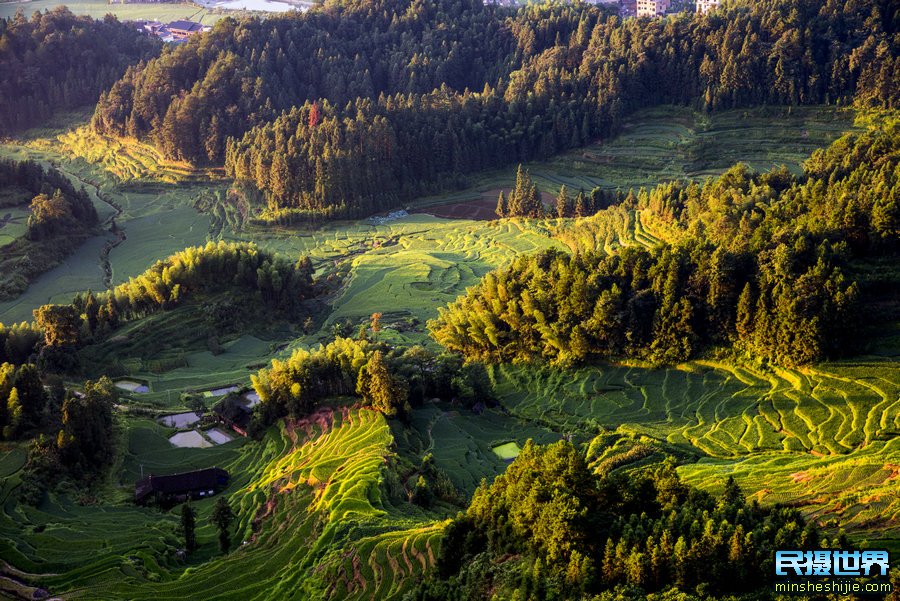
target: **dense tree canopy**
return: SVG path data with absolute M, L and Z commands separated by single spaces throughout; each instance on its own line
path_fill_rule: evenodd
M 147 64 L 133 68 L 102 98 L 93 123 L 102 131 L 150 139 L 169 156 L 199 162 L 222 162 L 227 137 L 241 135 L 250 127 L 270 121 L 282 111 L 321 98 L 341 106 L 358 98 L 376 98 L 381 94 L 429 92 L 445 83 L 455 89 L 480 86 L 503 75 L 516 44 L 494 9 L 464 0 L 448 2 L 355 0 L 333 4 L 306 14 L 273 15 L 265 19 L 221 19 L 210 33 L 193 38 L 184 45 Z M 319 106 L 310 104 L 303 123 L 312 129 L 320 125 Z
M 575 244 L 575 254 L 552 252 L 518 258 L 511 266 L 486 275 L 482 282 L 444 310 L 430 326 L 435 339 L 448 348 L 475 357 L 504 360 L 546 358 L 565 364 L 591 357 L 634 356 L 660 363 L 684 361 L 712 344 L 734 344 L 757 355 L 788 365 L 810 362 L 851 350 L 859 337 L 854 328 L 854 310 L 861 290 L 844 273 L 847 261 L 874 251 L 893 257 L 900 241 L 900 125 L 891 122 L 881 128 L 843 137 L 826 150 L 816 152 L 806 164 L 804 177 L 795 177 L 784 169 L 757 175 L 740 165 L 703 184 L 676 182 L 628 196 L 624 204 L 602 212 L 564 232 Z M 651 249 L 629 247 L 610 254 L 603 251 L 608 241 L 597 224 L 613 220 L 624 212 L 663 233 L 670 242 Z
M 41 379 L 40 373 L 35 365 L 27 363 L 18 366 L 3 362 L 0 366 L 0 432 L 3 438 L 14 439 L 24 432 L 42 424 L 48 398 Z
M 567 441 L 541 448 L 529 441 L 513 464 L 490 485 L 483 483 L 474 495 L 470 507 L 447 525 L 434 575 L 407 598 L 416 601 L 458 600 L 490 597 L 543 600 L 582 599 L 601 592 L 599 599 L 644 599 L 647 593 L 667 590 L 718 596 L 758 591 L 771 574 L 775 548 L 820 548 L 826 542 L 814 526 L 805 524 L 797 509 L 762 508 L 746 502 L 739 488 L 730 479 L 719 497 L 683 485 L 670 461 L 639 471 L 593 474 L 582 453 Z
M 259 249 L 253 244 L 220 242 L 197 247 L 190 247 L 154 264 L 140 275 L 95 298 L 90 294 L 76 298 L 75 307 L 95 328 L 113 327 L 121 321 L 134 319 L 176 306 L 192 298 L 227 291 L 240 291 L 251 294 L 257 301 L 273 310 L 291 313 L 299 309 L 303 302 L 317 294 L 313 279 L 313 267 L 307 256 L 293 263 L 287 259 Z
M 477 402 L 490 403 L 493 399 L 493 394 L 483 366 L 475 361 L 464 366 L 459 356 L 454 354 L 437 355 L 421 346 L 397 347 L 365 339 L 337 338 L 326 345 L 310 350 L 298 349 L 285 361 L 275 359 L 269 368 L 263 369 L 251 377 L 252 383 L 262 402 L 255 411 L 258 425 L 268 425 L 281 416 L 302 417 L 314 411 L 321 400 L 343 396 L 361 396 L 362 403 L 388 416 L 406 417 L 412 405 L 419 405 L 427 399 L 457 400 L 469 406 Z
M 56 111 L 95 103 L 102 91 L 121 77 L 127 66 L 157 54 L 159 42 L 137 31 L 133 26 L 119 22 L 111 15 L 99 21 L 86 17 L 77 17 L 64 7 L 58 7 L 51 11 L 35 12 L 29 21 L 21 12 L 9 19 L 0 19 L 0 130 L 0 134 L 5 134 L 40 123 Z
M 100 471 L 112 459 L 115 443 L 113 436 L 113 405 L 118 399 L 117 389 L 109 378 L 103 377 L 95 382 L 89 381 L 85 382 L 82 393 L 69 395 L 63 403 L 61 412 L 62 428 L 57 435 L 57 445 L 61 460 L 64 464 L 83 473 L 94 474 Z
M 306 15 L 236 22 L 224 19 L 213 31 L 143 67 L 132 69 L 99 104 L 93 124 L 100 131 L 149 139 L 169 156 L 196 162 L 224 162 L 228 174 L 264 194 L 270 219 L 359 216 L 379 210 L 439 186 L 458 183 L 473 171 L 549 155 L 616 132 L 624 117 L 639 108 L 664 103 L 692 104 L 709 110 L 766 103 L 786 104 L 836 102 L 892 107 L 897 101 L 896 5 L 876 0 L 855 3 L 767 0 L 706 15 L 685 14 L 663 20 L 620 19 L 588 4 L 532 4 L 514 13 L 491 6 L 436 1 L 386 6 L 374 1 L 332 7 Z

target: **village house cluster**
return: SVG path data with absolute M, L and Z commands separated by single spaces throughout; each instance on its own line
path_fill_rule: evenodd
M 197 34 L 210 30 L 211 26 L 188 20 L 177 20 L 166 24 L 156 21 L 139 20 L 132 22 L 137 29 L 167 42 L 178 43 L 182 43 L 190 37 Z
M 675 0 L 630 0 L 633 6 L 635 11 L 634 15 L 638 17 L 655 17 L 662 16 L 671 11 L 683 10 L 683 5 L 677 6 Z M 697 13 L 706 13 L 717 8 L 720 4 L 721 0 L 695 0 L 695 5 Z M 623 0 L 622 4 L 622 8 L 625 13 L 629 12 L 628 7 L 629 1 Z

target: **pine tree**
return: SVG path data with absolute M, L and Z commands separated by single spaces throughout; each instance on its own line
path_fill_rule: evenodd
M 587 200 L 582 189 L 578 194 L 575 201 L 574 214 L 575 217 L 587 217 L 590 213 L 587 204 Z
M 196 523 L 196 513 L 189 503 L 183 503 L 181 513 L 181 530 L 184 537 L 185 549 L 187 553 L 191 553 L 196 549 L 197 545 L 195 529 Z
M 0 435 L 2 435 L 4 428 L 8 425 L 10 415 L 8 411 L 8 402 L 13 385 L 15 373 L 15 366 L 9 363 L 2 363 L 0 366 Z
M 3 430 L 4 438 L 8 440 L 12 439 L 19 433 L 23 420 L 23 409 L 19 398 L 19 394 L 17 388 L 13 387 L 10 392 L 7 401 L 7 424 Z
M 738 340 L 749 344 L 752 338 L 754 318 L 753 311 L 753 302 L 751 284 L 747 281 L 739 297 L 737 306 L 736 327 Z
M 600 188 L 594 188 L 590 194 L 586 209 L 586 216 L 592 215 L 598 212 L 604 208 L 603 194 Z
M 224 497 L 220 497 L 217 501 L 213 509 L 211 520 L 216 527 L 219 533 L 218 537 L 220 550 L 224 553 L 228 553 L 230 549 L 231 543 L 229 528 L 235 516 L 233 511 L 228 502 Z
M 529 189 L 526 199 L 524 210 L 525 216 L 533 218 L 541 218 L 544 214 L 544 207 L 542 202 L 540 193 L 537 188 L 537 187 L 526 173 L 526 177 L 528 177 Z
M 505 218 L 509 215 L 509 211 L 506 198 L 503 191 L 501 189 L 498 199 L 497 205 L 495 211 L 496 215 L 501 218 Z
M 360 373 L 357 384 L 357 391 L 371 407 L 389 417 L 394 416 L 404 409 L 407 402 L 408 391 L 404 382 L 390 374 L 385 363 L 381 351 L 375 351 Z
M 322 119 L 321 112 L 319 107 L 318 102 L 314 102 L 311 106 L 309 114 L 308 125 L 311 130 L 318 126 Z
M 18 368 L 14 382 L 18 393 L 18 398 L 21 408 L 21 424 L 26 427 L 34 426 L 39 424 L 46 406 L 47 396 L 37 368 L 32 364 L 24 364 Z
M 566 186 L 562 185 L 556 198 L 556 212 L 558 218 L 566 218 L 571 216 L 570 205 Z

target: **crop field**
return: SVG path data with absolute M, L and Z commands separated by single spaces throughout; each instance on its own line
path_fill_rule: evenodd
M 495 409 L 487 409 L 480 414 L 454 406 L 441 407 L 436 405 L 427 405 L 414 411 L 410 425 L 418 436 L 416 452 L 420 455 L 431 453 L 436 466 L 444 470 L 458 490 L 469 496 L 483 479 L 491 480 L 505 470 L 507 462 L 495 452 L 494 447 L 509 443 L 523 445 L 529 438 L 543 444 L 558 441 L 561 436 L 552 430 L 535 424 L 528 420 L 511 417 Z M 402 443 L 405 433 L 396 433 L 395 437 Z
M 131 323 L 121 328 L 116 336 L 86 351 L 81 360 L 88 365 L 104 365 L 103 373 L 127 377 L 149 382 L 151 393 L 140 395 L 140 402 L 156 408 L 179 408 L 181 390 L 196 391 L 238 383 L 249 384 L 249 376 L 276 355 L 284 340 L 291 340 L 291 331 L 281 332 L 274 323 L 265 328 L 252 328 L 255 334 L 234 335 L 223 342 L 221 352 L 214 354 L 208 349 L 202 314 L 196 310 L 196 306 L 187 305 L 174 310 Z M 267 341 L 259 337 L 264 335 L 272 336 Z
M 733 474 L 750 499 L 795 505 L 830 529 L 845 528 L 855 538 L 900 538 L 900 372 L 895 335 L 865 358 L 795 370 L 769 368 L 751 362 L 697 361 L 662 370 L 640 365 L 603 365 L 569 371 L 511 364 L 492 368 L 490 375 L 502 406 L 477 413 L 457 405 L 429 403 L 414 410 L 408 426 L 395 426 L 371 410 L 342 406 L 323 409 L 302 421 L 279 424 L 257 442 L 241 438 L 207 448 L 178 448 L 167 440 L 176 430 L 156 422 L 156 415 L 184 410 L 181 393 L 249 383 L 249 375 L 276 357 L 332 339 L 335 325 L 358 326 L 376 312 L 383 313 L 380 341 L 431 344 L 424 323 L 487 273 L 519 256 L 548 248 L 613 250 L 626 245 L 654 246 L 666 237 L 636 213 L 613 209 L 592 220 L 492 220 L 497 189 L 513 180 L 515 168 L 479 177 L 472 189 L 416 201 L 409 216 L 379 224 L 365 220 L 291 229 L 211 231 L 211 218 L 192 207 L 197 197 L 228 185 L 216 172 L 195 172 L 134 141 L 97 140 L 82 127 L 86 115 L 74 115 L 20 140 L 0 145 L 0 156 L 28 157 L 57 166 L 88 188 L 102 217 L 125 234 L 115 247 L 105 248 L 116 239 L 109 231 L 90 240 L 56 268 L 40 276 L 20 298 L 0 305 L 0 323 L 26 320 L 40 303 L 69 300 L 76 292 L 122 282 L 176 251 L 216 238 L 250 241 L 289 257 L 311 256 L 318 275 L 341 278 L 313 332 L 301 335 L 294 324 L 256 324 L 221 336 L 221 352 L 211 353 L 197 306 L 186 306 L 126 325 L 81 358 L 113 375 L 149 383 L 149 393 L 124 393 L 117 421 L 123 448 L 115 469 L 95 498 L 64 489 L 33 509 L 13 498 L 26 460 L 23 446 L 0 445 L 0 556 L 23 572 L 0 587 L 18 586 L 18 578 L 68 598 L 165 600 L 216 596 L 225 599 L 399 599 L 435 559 L 449 504 L 426 511 L 410 503 L 397 483 L 400 469 L 428 455 L 464 498 L 503 470 L 528 438 L 546 444 L 567 436 L 578 444 L 609 430 L 655 438 L 687 460 L 678 470 L 687 483 L 714 490 Z M 570 188 L 647 186 L 664 179 L 706 177 L 742 160 L 762 170 L 784 162 L 794 169 L 811 152 L 852 127 L 852 113 L 828 108 L 735 110 L 711 116 L 671 106 L 637 114 L 619 138 L 528 167 L 548 200 L 563 182 Z M 238 514 L 231 554 L 220 556 L 209 517 L 214 501 L 197 501 L 200 549 L 186 562 L 179 559 L 178 509 L 161 511 L 131 504 L 134 483 L 144 474 L 166 474 L 213 466 L 224 467 L 233 475 L 226 494 Z M 195 9 L 181 5 L 152 5 L 160 10 Z
M 100 20 L 107 14 L 114 14 L 121 20 L 153 19 L 165 22 L 178 19 L 189 19 L 210 25 L 223 16 L 212 13 L 193 4 L 167 3 L 112 3 L 87 0 L 31 0 L 22 2 L 8 2 L 0 3 L 0 18 L 8 18 L 14 16 L 18 10 L 22 10 L 26 17 L 30 18 L 35 11 L 51 10 L 65 4 L 75 15 L 86 15 Z
M 149 420 L 131 420 L 127 432 L 127 453 L 118 481 L 110 486 L 109 496 L 121 499 L 117 504 L 77 505 L 67 498 L 52 499 L 33 511 L 6 502 L 25 458 L 17 448 L 0 453 L 0 469 L 6 477 L 1 491 L 5 509 L 0 518 L 3 557 L 31 576 L 31 580 L 71 598 L 108 599 L 189 599 L 200 593 L 225 599 L 347 599 L 370 598 L 373 585 L 388 598 L 399 598 L 416 576 L 433 563 L 440 522 L 416 509 L 397 508 L 384 498 L 379 483 L 392 456 L 390 429 L 382 416 L 369 410 L 344 408 L 335 411 L 323 410 L 308 419 L 270 432 L 260 444 L 235 443 L 206 449 L 175 448 L 164 439 L 169 429 Z M 227 492 L 239 518 L 233 533 L 236 549 L 227 556 L 216 556 L 213 528 L 207 524 L 213 500 L 196 502 L 200 548 L 186 565 L 173 557 L 179 543 L 175 530 L 177 509 L 167 512 L 137 507 L 125 502 L 140 472 L 161 474 L 213 466 L 226 467 L 233 476 Z
M 33 320 L 32 311 L 43 304 L 51 302 L 69 302 L 77 292 L 89 289 L 98 290 L 106 289 L 103 282 L 103 271 L 98 260 L 101 250 L 108 239 L 104 236 L 99 236 L 90 239 L 56 267 L 40 275 L 21 296 L 8 301 L 0 302 L 0 323 L 14 323 Z
M 492 371 L 504 403 L 514 416 L 563 432 L 589 432 L 604 428 L 648 435 L 698 454 L 703 459 L 680 468 L 686 479 L 699 486 L 720 486 L 728 475 L 734 475 L 747 494 L 762 501 L 797 504 L 813 515 L 827 512 L 839 514 L 841 527 L 864 532 L 879 518 L 880 530 L 897 534 L 900 505 L 895 485 L 900 457 L 897 436 L 900 431 L 900 364 L 895 357 L 873 357 L 863 362 L 826 364 L 802 371 L 698 361 L 667 369 L 619 365 L 585 368 L 570 372 L 503 366 Z
M 321 336 L 329 336 L 332 324 L 346 319 L 356 323 L 376 312 L 383 312 L 387 321 L 414 317 L 422 325 L 410 335 L 420 342 L 424 341 L 424 322 L 437 315 L 437 308 L 453 300 L 486 273 L 512 260 L 517 255 L 563 245 L 547 236 L 547 226 L 540 222 L 508 221 L 491 223 L 447 220 L 420 213 L 380 225 L 373 225 L 366 222 L 327 226 L 309 233 L 261 238 L 246 234 L 262 247 L 291 256 L 309 254 L 317 268 L 326 271 L 342 268 L 348 271 L 345 285 L 332 303 L 333 309 L 323 327 Z
M 686 178 L 697 179 L 718 174 L 739 162 L 747 163 L 754 169 L 764 171 L 783 164 L 794 170 L 815 150 L 825 146 L 853 127 L 854 111 L 827 107 L 805 107 L 789 109 L 778 107 L 723 111 L 713 114 L 703 114 L 684 107 L 658 107 L 635 113 L 615 139 L 586 147 L 531 166 L 531 173 L 553 190 L 564 183 L 571 189 L 600 187 L 625 189 L 653 185 L 661 181 Z
M 32 146 L 47 146 L 72 155 L 115 176 L 118 181 L 125 182 L 143 181 L 176 184 L 192 182 L 208 184 L 210 179 L 214 180 L 221 177 L 220 170 L 208 169 L 194 169 L 189 164 L 165 159 L 160 152 L 151 146 L 132 139 L 118 139 L 93 132 L 87 124 L 59 133 L 52 141 L 47 138 L 30 141 Z
M 42 303 L 68 301 L 77 292 L 89 289 L 105 290 L 107 281 L 114 285 L 141 273 L 151 264 L 189 246 L 205 243 L 210 234 L 210 217 L 195 210 L 192 205 L 197 196 L 214 191 L 224 185 L 214 172 L 195 172 L 182 164 L 165 161 L 156 151 L 144 144 L 118 141 L 93 136 L 81 125 L 90 115 L 82 111 L 73 111 L 59 116 L 45 127 L 26 132 L 21 139 L 0 144 L 0 157 L 35 160 L 58 169 L 90 193 L 102 221 L 115 224 L 125 237 L 112 247 L 115 237 L 110 232 L 91 238 L 57 267 L 39 276 L 21 297 L 0 304 L 0 322 L 8 323 L 31 319 L 31 311 Z
M 721 173 L 738 162 L 745 162 L 755 169 L 764 171 L 783 164 L 795 171 L 814 150 L 824 147 L 854 127 L 853 110 L 830 107 L 770 107 L 703 114 L 686 107 L 665 106 L 639 111 L 629 118 L 618 136 L 544 161 L 535 161 L 524 165 L 542 191 L 552 199 L 563 184 L 571 193 L 595 188 L 620 189 L 650 187 L 660 182 L 678 179 L 701 179 Z M 509 168 L 479 175 L 473 182 L 473 189 L 436 196 L 412 203 L 413 210 L 462 218 L 485 218 L 483 211 L 496 205 L 497 194 L 488 192 L 511 184 L 515 179 L 516 165 Z M 470 202 L 474 209 L 465 208 Z
M 210 222 L 209 216 L 201 214 L 190 207 L 164 198 L 141 198 L 139 205 L 132 194 L 133 209 L 138 209 L 141 215 L 130 219 L 124 219 L 120 227 L 125 230 L 126 239 L 109 253 L 113 285 L 123 282 L 141 273 L 156 261 L 163 259 L 186 247 L 200 245 L 206 243 Z
M 0 247 L 10 243 L 26 234 L 27 230 L 27 221 L 31 211 L 25 206 L 0 208 Z

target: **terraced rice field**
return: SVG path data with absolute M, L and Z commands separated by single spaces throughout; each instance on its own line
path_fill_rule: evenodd
M 426 405 L 414 411 L 410 425 L 421 441 L 421 446 L 414 449 L 417 455 L 431 454 L 435 464 L 445 472 L 458 490 L 466 495 L 472 494 L 482 479 L 491 480 L 506 469 L 507 462 L 492 450 L 501 443 L 516 442 L 521 446 L 530 438 L 543 445 L 560 440 L 560 435 L 553 430 L 536 424 L 528 420 L 511 417 L 496 409 L 488 409 L 479 414 L 457 406 Z
M 326 226 L 314 232 L 257 239 L 259 245 L 290 256 L 309 254 L 320 271 L 347 270 L 346 285 L 332 301 L 332 310 L 322 329 L 321 337 L 330 336 L 332 324 L 345 320 L 357 321 L 368 318 L 373 312 L 383 312 L 386 319 L 416 318 L 421 324 L 437 315 L 437 308 L 453 300 L 487 272 L 509 262 L 517 255 L 553 247 L 562 248 L 562 243 L 547 236 L 548 228 L 541 222 L 506 221 L 498 223 L 454 221 L 418 214 L 377 226 L 364 222 Z M 424 327 L 412 334 L 418 342 L 425 340 Z M 251 233 L 245 239 L 256 239 Z
M 398 508 L 382 495 L 381 478 L 392 457 L 390 431 L 383 417 L 371 410 L 346 408 L 335 411 L 323 410 L 307 419 L 274 430 L 259 444 L 204 449 L 176 449 L 168 446 L 155 423 L 138 421 L 129 434 L 130 457 L 122 476 L 133 483 L 133 463 L 140 462 L 147 472 L 162 473 L 213 465 L 227 468 L 234 476 L 226 494 L 239 515 L 233 537 L 238 548 L 226 556 L 216 557 L 214 531 L 207 523 L 213 500 L 196 502 L 201 548 L 186 567 L 173 558 L 179 541 L 174 531 L 177 509 L 164 513 L 129 505 L 123 495 L 120 504 L 78 507 L 66 499 L 52 500 L 37 510 L 30 510 L 4 502 L 5 512 L 0 518 L 0 551 L 40 585 L 73 598 L 108 599 L 181 599 L 202 596 L 226 599 L 369 599 L 376 589 L 384 599 L 399 599 L 416 576 L 433 564 L 441 524 L 417 510 Z M 16 450 L 0 453 L 0 471 L 16 474 L 25 460 Z M 16 483 L 15 475 L 3 479 L 2 495 L 5 502 Z M 144 461 L 169 455 L 168 468 Z
M 820 365 L 802 371 L 698 361 L 665 370 L 635 366 L 603 366 L 567 372 L 505 366 L 493 370 L 493 376 L 512 414 L 566 432 L 589 432 L 601 427 L 649 435 L 697 454 L 701 461 L 680 468 L 686 479 L 699 486 L 717 486 L 731 473 L 748 494 L 764 501 L 798 504 L 809 512 L 841 515 L 840 525 L 855 530 L 871 529 L 874 520 L 880 520 L 882 535 L 899 529 L 900 505 L 894 481 L 900 464 L 900 365 L 895 358 L 872 358 L 863 362 Z
M 44 303 L 68 301 L 77 292 L 89 289 L 104 290 L 108 281 L 114 285 L 142 272 L 151 264 L 189 246 L 204 243 L 210 236 L 210 216 L 198 213 L 192 203 L 201 194 L 208 194 L 225 185 L 215 172 L 196 172 L 181 164 L 164 161 L 153 148 L 136 142 L 118 142 L 104 138 L 97 140 L 80 123 L 90 116 L 76 111 L 61 117 L 59 123 L 23 134 L 22 139 L 0 144 L 0 156 L 5 158 L 30 159 L 56 167 L 68 175 L 77 186 L 84 186 L 90 193 L 101 220 L 112 220 L 125 237 L 107 252 L 106 265 L 103 250 L 116 238 L 107 232 L 90 239 L 54 269 L 38 277 L 22 296 L 0 304 L 0 322 L 9 323 L 31 319 L 31 310 Z
M 849 110 L 826 107 L 805 107 L 788 109 L 777 107 L 724 111 L 713 114 L 703 114 L 684 107 L 666 106 L 640 111 L 628 120 L 619 136 L 557 157 L 549 161 L 530 165 L 531 172 L 546 189 L 554 190 L 564 183 L 571 189 L 600 187 L 625 189 L 653 185 L 661 181 L 689 178 L 698 179 L 719 174 L 740 161 L 755 169 L 764 171 L 783 164 L 794 170 L 816 149 L 824 147 L 853 127 L 854 113 Z
M 165 159 L 157 149 L 147 144 L 130 139 L 120 139 L 107 136 L 93 132 L 87 124 L 68 131 L 57 136 L 53 144 L 57 150 L 81 159 L 112 174 L 121 182 L 145 181 L 172 184 L 199 183 L 207 184 L 221 178 L 221 170 L 211 169 L 196 169 L 189 164 Z M 32 146 L 46 146 L 46 142 L 32 140 Z
M 796 172 L 814 150 L 824 147 L 854 127 L 853 110 L 822 106 L 784 108 L 770 107 L 703 114 L 686 107 L 662 106 L 638 112 L 628 119 L 619 135 L 546 160 L 524 164 L 547 200 L 554 198 L 562 184 L 572 192 L 600 187 L 609 190 L 650 187 L 664 181 L 679 179 L 699 179 L 720 174 L 738 162 L 745 162 L 755 169 L 765 171 L 783 164 Z M 458 218 L 490 219 L 486 211 L 496 206 L 497 188 L 508 188 L 515 179 L 516 169 L 516 165 L 472 177 L 472 189 L 416 200 L 411 210 Z M 464 207 L 470 203 L 477 208 L 469 210 Z
M 207 448 L 177 448 L 168 440 L 176 431 L 146 416 L 122 417 L 124 457 L 96 503 L 69 490 L 32 509 L 13 499 L 26 458 L 22 447 L 0 447 L 0 556 L 27 573 L 21 577 L 71 598 L 164 600 L 215 596 L 224 599 L 398 599 L 435 559 L 444 513 L 423 511 L 387 486 L 389 473 L 403 458 L 430 456 L 463 495 L 505 470 L 508 457 L 529 438 L 545 444 L 571 433 L 575 442 L 588 441 L 601 427 L 654 437 L 676 446 L 690 461 L 678 469 L 685 481 L 712 489 L 733 473 L 747 495 L 766 503 L 793 503 L 831 528 L 844 527 L 856 535 L 899 536 L 900 414 L 900 365 L 889 349 L 883 356 L 796 371 L 698 361 L 665 370 L 623 364 L 566 371 L 506 365 L 491 371 L 503 407 L 476 414 L 461 407 L 428 403 L 414 411 L 409 428 L 391 428 L 379 414 L 363 409 L 322 410 L 305 420 L 271 429 L 260 443 L 241 438 Z M 249 374 L 281 353 L 329 339 L 336 323 L 362 323 L 374 312 L 384 313 L 383 341 L 429 343 L 423 324 L 487 272 L 523 254 L 549 248 L 599 248 L 611 252 L 624 245 L 654 246 L 666 237 L 635 213 L 614 210 L 570 228 L 554 220 L 469 221 L 418 214 L 377 226 L 364 221 L 326 225 L 314 231 L 280 230 L 210 233 L 208 219 L 190 206 L 204 188 L 184 166 L 167 163 L 138 143 L 90 145 L 82 130 L 60 140 L 57 133 L 0 148 L 0 155 L 60 162 L 73 177 L 93 182 L 118 205 L 116 222 L 127 236 L 108 256 L 114 284 L 144 270 L 150 262 L 213 236 L 247 240 L 294 258 L 309 253 L 320 275 L 339 274 L 343 281 L 319 330 L 304 336 L 278 326 L 222 341 L 224 352 L 214 355 L 191 333 L 203 318 L 194 308 L 177 309 L 121 328 L 115 339 L 93 349 L 92 361 L 151 384 L 151 392 L 123 401 L 159 413 L 181 410 L 181 393 L 247 383 Z M 661 179 L 704 176 L 744 159 L 760 169 L 784 162 L 794 166 L 812 149 L 825 144 L 850 126 L 850 116 L 835 109 L 801 109 L 790 114 L 732 111 L 710 117 L 671 107 L 640 114 L 617 140 L 529 167 L 546 194 L 564 183 L 572 189 L 652 184 Z M 132 505 L 133 483 L 144 474 L 168 474 L 213 466 L 224 467 L 234 476 L 225 493 L 238 512 L 232 554 L 219 557 L 209 517 L 213 501 L 198 501 L 200 550 L 184 564 L 178 558 L 177 510 L 161 512 Z M 36 283 L 18 300 L 0 305 L 0 322 L 29 319 L 33 308 L 50 300 L 68 300 L 75 291 L 104 288 L 98 256 L 108 237 L 97 237 Z M 477 189 L 421 201 L 415 210 L 427 213 L 448 200 L 461 205 L 511 181 L 514 170 L 484 176 Z M 58 143 L 93 161 L 62 159 Z

